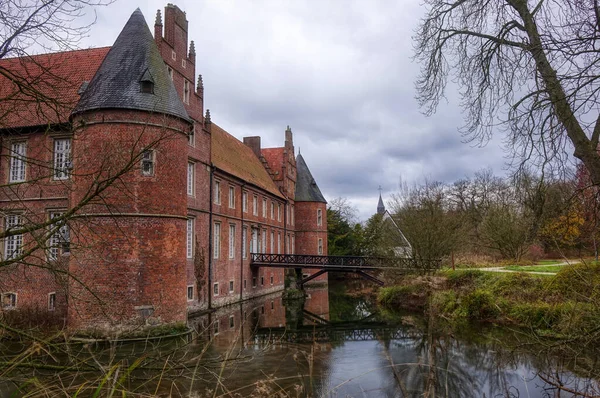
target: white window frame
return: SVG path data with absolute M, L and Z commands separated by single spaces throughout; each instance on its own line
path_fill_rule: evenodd
M 71 138 L 55 138 L 53 145 L 53 176 L 54 180 L 66 180 L 70 178 L 71 164 Z
M 141 155 L 141 176 L 154 176 L 155 170 L 155 154 L 154 150 L 144 150 Z
M 186 222 L 186 258 L 191 259 L 193 258 L 194 252 L 194 219 L 192 218 L 188 218 Z
M 263 218 L 267 218 L 267 199 L 265 198 L 263 198 L 262 211 L 262 216 Z
M 252 228 L 251 232 L 251 236 L 250 253 L 259 253 L 260 251 L 260 241 L 259 243 L 260 237 L 260 232 L 258 228 Z
M 274 212 L 275 205 L 273 201 L 270 202 L 271 206 L 270 210 L 271 216 L 271 220 L 274 220 L 275 219 Z
M 194 285 L 188 285 L 186 289 L 186 293 L 187 301 L 189 302 L 194 300 Z M 190 295 L 190 288 L 192 293 L 190 298 Z
M 229 259 L 234 259 L 235 257 L 235 243 L 236 225 L 234 224 L 229 224 Z
M 235 320 L 234 315 L 230 315 L 229 318 L 229 325 L 230 329 L 234 329 L 235 327 Z
M 320 238 L 318 240 L 318 255 L 323 255 L 323 251 L 324 249 L 323 244 L 323 240 L 324 239 Z
M 295 213 L 294 209 L 294 205 L 291 205 L 291 225 L 294 226 L 294 213 Z
M 274 277 L 272 273 L 270 275 L 270 285 L 274 285 Z M 272 304 L 273 306 L 273 301 Z
M 193 197 L 195 193 L 195 163 L 192 162 L 188 162 L 187 175 L 187 195 Z
M 292 235 L 291 238 L 291 254 L 295 254 L 295 235 Z
M 221 223 L 219 222 L 215 222 L 213 226 L 213 258 L 215 259 L 219 259 L 220 257 L 220 241 L 221 227 Z
M 218 296 L 219 294 L 219 284 L 220 283 L 216 282 L 214 283 L 213 284 L 213 296 Z
M 244 226 L 242 229 L 242 257 L 243 259 L 247 259 L 247 235 L 248 227 Z
M 278 232 L 277 249 L 277 254 L 281 254 L 281 232 Z
M 47 306 L 48 311 L 55 311 L 56 307 L 56 292 L 52 292 L 48 293 L 48 308 Z
M 277 221 L 281 222 L 281 205 L 282 204 L 278 203 L 277 212 Z
M 274 232 L 275 231 L 271 230 L 270 241 L 270 254 L 274 254 L 274 240 L 275 242 L 274 236 Z
M 11 143 L 10 155 L 9 162 L 9 182 L 22 182 L 26 180 L 26 163 L 27 143 L 24 141 L 20 141 Z
M 196 134 L 195 133 L 196 131 L 195 126 L 196 128 L 195 124 L 194 124 L 191 131 L 189 132 L 188 137 L 188 145 L 192 147 L 195 147 L 195 138 Z
M 253 197 L 253 214 L 254 216 L 258 216 L 258 197 L 259 196 L 255 195 Z
M 23 234 L 18 234 L 14 235 L 8 236 L 4 238 L 4 259 L 7 260 L 13 259 L 17 257 L 22 254 L 23 244 Z M 12 228 L 19 227 L 22 225 L 22 218 L 21 214 L 9 214 L 5 216 L 5 232 Z
M 60 254 L 66 253 L 70 252 L 70 231 L 68 226 L 66 222 L 56 231 L 56 225 L 52 224 L 48 227 L 55 230 L 55 233 L 51 235 L 48 241 L 47 258 L 50 261 L 56 261 L 59 257 Z M 64 215 L 64 211 L 51 211 L 49 215 L 50 220 L 57 218 Z
M 261 253 L 266 254 L 267 248 L 267 231 L 268 230 L 264 229 L 262 231 L 262 242 L 261 249 L 262 247 Z
M 15 292 L 6 292 L 1 294 L 0 295 L 0 307 L 4 310 L 13 310 L 17 308 L 18 302 L 18 294 Z M 7 297 L 14 297 L 11 301 L 9 298 L 10 302 L 11 303 L 7 303 Z
M 322 209 L 317 209 L 317 226 L 322 226 Z
M 185 104 L 189 104 L 190 93 L 191 89 L 190 86 L 191 86 L 189 81 L 188 80 L 184 78 L 183 95 L 183 101 Z
M 221 198 L 220 181 L 214 181 L 213 203 L 216 204 L 220 205 L 221 203 Z
M 235 288 L 234 285 L 235 287 L 235 282 L 234 280 L 230 280 L 229 283 L 229 293 L 234 293 Z
M 242 200 L 243 212 L 247 213 L 248 209 L 248 193 L 245 191 L 243 191 L 242 196 Z
M 235 209 L 235 187 L 231 186 L 229 186 L 229 208 L 234 209 Z

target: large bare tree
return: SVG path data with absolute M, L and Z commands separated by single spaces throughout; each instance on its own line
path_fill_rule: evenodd
M 564 164 L 570 151 L 584 163 L 594 184 L 600 185 L 600 156 L 597 151 L 600 135 L 600 111 L 598 107 L 600 70 L 600 7 L 597 0 L 425 0 L 427 12 L 415 36 L 416 59 L 422 63 L 421 74 L 417 82 L 418 100 L 427 114 L 431 114 L 444 96 L 448 79 L 459 85 L 462 105 L 465 111 L 465 123 L 461 132 L 470 140 L 485 143 L 496 129 L 502 128 L 507 132 L 507 144 L 520 165 L 527 161 L 542 167 L 554 164 Z

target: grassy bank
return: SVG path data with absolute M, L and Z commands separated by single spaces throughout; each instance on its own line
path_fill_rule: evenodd
M 471 270 L 446 271 L 432 277 L 406 277 L 396 286 L 383 288 L 379 291 L 378 301 L 381 305 L 390 309 L 424 309 L 457 324 L 476 321 L 517 325 L 533 329 L 539 333 L 560 337 L 583 337 L 593 340 L 600 340 L 600 265 L 578 264 L 571 266 L 562 267 L 556 275 L 537 275 L 522 273 L 500 273 Z

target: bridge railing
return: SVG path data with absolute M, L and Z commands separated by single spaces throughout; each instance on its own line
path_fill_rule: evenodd
M 251 253 L 251 264 L 260 265 L 302 266 L 303 265 L 329 267 L 338 267 L 359 268 L 363 267 L 374 268 L 392 268 L 413 269 L 430 270 L 439 269 L 442 260 L 421 259 L 417 258 L 385 257 L 342 256 L 311 255 Z

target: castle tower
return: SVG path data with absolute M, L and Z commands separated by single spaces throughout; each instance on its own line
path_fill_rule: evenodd
M 326 207 L 327 203 L 301 154 L 296 157 L 297 173 L 295 192 L 296 222 L 296 254 L 327 255 L 327 212 Z M 324 275 L 315 279 L 318 281 L 326 281 L 328 276 Z
M 70 296 L 68 312 L 68 325 L 75 329 L 128 330 L 148 325 L 185 323 L 187 318 L 186 285 L 186 233 L 187 211 L 186 178 L 188 163 L 187 157 L 188 137 L 193 125 L 141 12 L 138 8 L 130 18 L 87 87 L 83 87 L 80 100 L 72 115 L 74 130 L 73 151 L 73 170 L 71 203 L 81 203 L 92 192 L 100 192 L 99 196 L 85 205 L 72 225 L 72 252 L 69 262 L 69 270 L 74 277 L 69 282 Z

